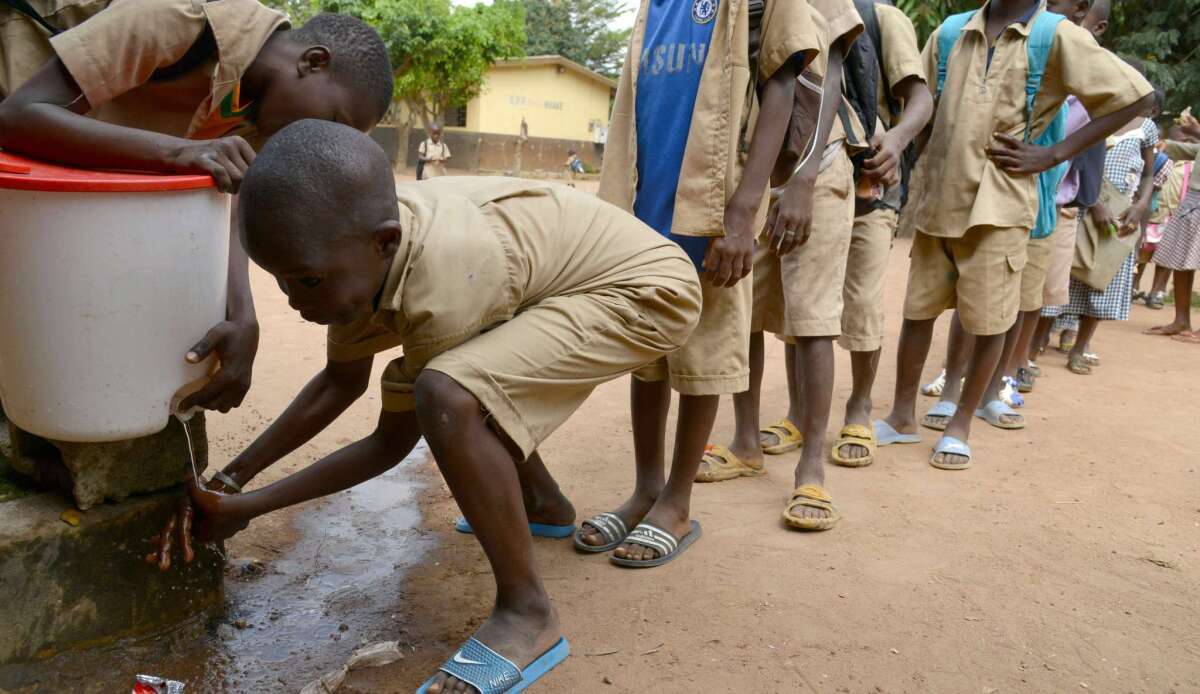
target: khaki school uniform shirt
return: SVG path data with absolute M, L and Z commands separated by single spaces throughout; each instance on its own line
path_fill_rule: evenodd
M 930 139 L 919 162 L 925 184 L 916 193 L 913 208 L 916 229 L 929 235 L 957 239 L 976 226 L 1033 228 L 1037 209 L 1037 176 L 1009 176 L 990 160 L 985 151 L 998 131 L 1022 140 L 1026 127 L 1027 41 L 1033 21 L 1008 25 L 996 41 L 990 67 L 984 25 L 988 5 L 984 6 L 965 26 L 948 63 L 943 93 L 937 104 Z M 1034 102 L 1032 131 L 1035 135 L 1045 130 L 1069 94 L 1077 97 L 1093 118 L 1099 118 L 1131 105 L 1153 91 L 1151 85 L 1119 57 L 1100 47 L 1089 32 L 1065 20 L 1058 24 L 1041 87 Z M 937 31 L 927 41 L 923 55 L 932 90 L 937 88 Z
M 746 152 L 757 118 L 757 101 L 751 88 L 753 82 L 764 83 L 789 59 L 804 53 L 801 68 L 814 58 L 822 46 L 806 0 L 766 0 L 761 27 L 761 42 L 756 75 L 750 75 L 748 40 L 749 20 L 746 0 L 721 0 L 697 92 L 677 189 L 672 233 L 687 236 L 724 236 L 724 210 L 741 180 Z M 613 109 L 599 191 L 601 198 L 631 212 L 637 187 L 636 87 L 650 0 L 643 0 L 634 26 Z M 765 187 L 756 229 L 765 221 L 767 191 Z
M 608 287 L 652 287 L 656 277 L 695 283 L 695 269 L 677 245 L 631 217 L 625 225 L 593 223 L 605 210 L 580 215 L 577 202 L 582 199 L 598 207 L 609 207 L 591 196 L 563 186 L 501 177 L 445 177 L 422 183 L 397 185 L 402 238 L 374 312 L 348 325 L 329 327 L 327 353 L 330 361 L 353 361 L 402 345 L 404 356 L 390 364 L 383 379 L 383 408 L 394 412 L 414 409 L 412 386 L 423 367 L 433 358 L 514 317 L 521 309 L 552 297 L 605 291 Z M 560 217 L 531 218 L 503 205 L 506 199 L 547 195 L 557 200 Z M 462 291 L 462 276 L 471 290 Z
M 205 139 L 240 134 L 257 147 L 258 137 L 250 119 L 251 106 L 240 101 L 240 79 L 274 31 L 289 26 L 285 15 L 252 0 L 115 0 L 108 8 L 77 27 L 51 38 L 51 45 L 94 109 L 90 115 L 106 122 L 178 136 Z M 176 78 L 152 79 L 154 71 L 176 64 L 208 28 L 213 32 L 217 53 Z
M 827 74 L 829 47 L 841 42 L 844 52 L 848 52 L 853 43 L 862 35 L 864 25 L 853 3 L 849 0 L 809 0 L 822 40 L 820 57 L 812 66 L 813 72 L 824 80 Z M 865 130 L 859 120 L 858 115 L 844 95 L 845 83 L 843 78 L 842 110 L 850 124 L 850 134 L 854 136 L 849 138 L 842 116 L 835 111 L 825 151 L 839 142 L 846 143 L 848 150 L 854 153 L 865 148 Z M 850 140 L 856 145 L 849 145 Z
M 894 6 L 877 3 L 875 9 L 879 24 L 882 53 L 882 70 L 879 74 L 880 86 L 878 108 L 879 119 L 885 128 L 890 129 L 893 124 L 885 90 L 893 93 L 897 85 L 909 78 L 914 78 L 929 82 L 925 72 L 914 26 L 904 12 Z
M 35 21 L 0 1 L 0 99 L 4 98 L 27 80 L 55 55 L 49 43 L 50 34 Z M 51 25 L 61 30 L 76 26 L 107 7 L 111 0 L 28 0 L 31 7 Z

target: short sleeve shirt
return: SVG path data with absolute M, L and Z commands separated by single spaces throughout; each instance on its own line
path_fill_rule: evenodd
M 928 235 L 957 238 L 976 226 L 1033 228 L 1037 206 L 1037 176 L 1011 176 L 990 161 L 985 151 L 998 131 L 1023 139 L 1026 128 L 1025 83 L 1028 71 L 1027 44 L 1031 22 L 1008 25 L 991 48 L 984 32 L 988 4 L 968 21 L 947 64 L 947 75 L 933 120 L 931 136 L 918 165 L 925 184 L 916 192 L 913 208 L 915 227 Z M 1093 118 L 1099 118 L 1131 105 L 1152 92 L 1152 86 L 1129 65 L 1097 44 L 1090 33 L 1066 20 L 1058 23 L 1040 90 L 1034 100 L 1032 132 L 1041 132 L 1054 118 L 1068 95 L 1075 95 Z M 937 75 L 937 31 L 929 38 L 923 53 L 926 75 Z
M 420 144 L 420 153 L 428 159 L 435 161 L 443 161 L 447 159 L 451 156 L 448 146 L 444 140 L 436 143 L 431 139 L 427 139 Z
M 876 3 L 874 6 L 878 20 L 882 52 L 882 66 L 878 110 L 881 120 L 885 127 L 892 127 L 892 115 L 889 110 L 885 89 L 894 94 L 894 90 L 898 84 L 910 78 L 927 81 L 915 30 L 912 23 L 904 12 L 891 5 Z
M 115 0 L 109 7 L 82 24 L 50 39 L 54 50 L 92 106 L 92 116 L 110 123 L 184 137 L 211 138 L 237 134 L 254 139 L 249 105 L 240 102 L 240 79 L 275 30 L 288 27 L 286 16 L 253 0 Z M 178 77 L 156 78 L 154 72 L 177 64 L 208 29 L 212 32 L 217 51 Z
M 602 291 L 611 286 L 654 286 L 656 273 L 662 277 L 663 258 L 671 258 L 679 277 L 695 281 L 694 270 L 682 261 L 678 247 L 632 217 L 620 214 L 620 224 L 598 224 L 600 206 L 608 206 L 594 196 L 563 186 L 499 177 L 444 177 L 396 187 L 403 235 L 374 311 L 347 325 L 332 325 L 328 332 L 328 358 L 332 361 L 354 361 L 402 345 L 405 355 L 388 366 L 383 383 L 383 408 L 396 411 L 412 409 L 412 385 L 427 362 L 517 314 L 523 308 L 556 296 Z
M 1117 136 L 1116 141 L 1109 149 L 1105 161 L 1105 178 L 1122 193 L 1131 194 L 1137 189 L 1142 177 L 1145 163 L 1144 154 L 1145 149 L 1153 147 L 1159 142 L 1159 129 L 1151 119 L 1144 119 L 1139 128 Z

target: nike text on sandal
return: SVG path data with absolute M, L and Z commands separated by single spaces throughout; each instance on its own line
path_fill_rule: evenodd
M 509 660 L 476 639 L 472 637 L 450 658 L 440 667 L 440 671 L 467 683 L 483 694 L 513 694 L 523 691 L 567 658 L 569 654 L 569 646 L 566 638 L 561 638 L 549 649 L 522 670 Z M 417 690 L 417 694 L 425 694 L 433 681 L 432 677 Z
M 582 522 L 579 529 L 574 534 L 573 544 L 577 550 L 588 553 L 605 553 L 619 546 L 629 534 L 626 524 L 620 517 L 613 513 L 604 512 Z M 589 526 L 597 530 L 606 543 L 595 546 L 587 544 L 582 538 L 583 533 Z
M 934 454 L 929 463 L 935 468 L 954 471 L 968 469 L 971 464 L 971 450 L 968 444 L 956 438 L 948 436 L 943 436 L 934 447 Z M 961 456 L 965 458 L 965 462 L 947 462 L 946 454 Z M 937 455 L 942 454 L 942 460 L 938 460 Z
M 662 529 L 647 523 L 641 523 L 630 533 L 625 542 L 653 549 L 660 555 L 656 558 L 645 560 L 631 560 L 610 555 L 610 561 L 616 565 L 629 568 L 649 568 L 659 566 L 674 560 L 701 536 L 701 527 L 698 521 L 692 520 L 690 524 L 690 531 L 682 538 L 677 538 Z
M 542 537 L 554 539 L 562 539 L 570 536 L 574 534 L 576 528 L 575 524 L 560 525 L 544 524 L 540 523 L 530 522 L 529 525 L 531 535 L 535 537 Z M 473 530 L 465 518 L 460 517 L 455 524 L 455 530 L 464 534 L 473 534 Z

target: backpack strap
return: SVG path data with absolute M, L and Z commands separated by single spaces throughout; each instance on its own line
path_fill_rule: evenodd
M 973 10 L 950 16 L 941 24 L 937 32 L 937 43 L 938 57 L 936 91 L 935 99 L 940 98 L 947 75 L 949 58 L 961 35 L 963 29 L 977 11 Z
M 751 81 L 754 82 L 757 78 L 757 68 L 761 44 L 762 22 L 765 11 L 765 0 L 747 0 L 748 22 L 748 53 L 751 72 Z
M 3 4 L 24 15 L 35 22 L 43 28 L 52 36 L 59 34 L 62 30 L 51 24 L 43 17 L 25 0 L 0 0 L 0 4 Z
M 1025 88 L 1026 98 L 1026 126 L 1024 138 L 1026 142 L 1032 142 L 1032 127 L 1034 102 L 1042 84 L 1050 51 L 1056 35 L 1058 24 L 1066 18 L 1062 15 L 1043 10 L 1034 18 L 1027 44 L 1028 70 Z

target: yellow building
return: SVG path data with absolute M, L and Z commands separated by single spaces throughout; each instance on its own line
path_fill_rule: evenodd
M 445 114 L 445 126 L 449 130 L 602 143 L 606 140 L 611 100 L 616 89 L 616 82 L 561 56 L 553 55 L 498 62 L 490 68 L 481 94 L 463 108 L 451 109 Z M 522 120 L 527 130 L 522 133 Z

